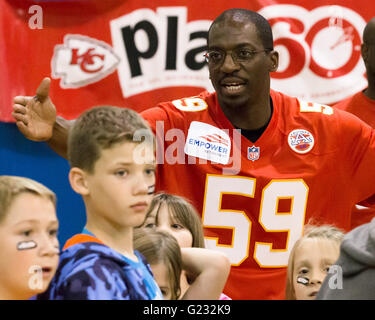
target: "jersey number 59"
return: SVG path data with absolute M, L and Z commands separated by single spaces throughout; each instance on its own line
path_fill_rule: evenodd
M 253 251 L 253 257 L 260 267 L 283 267 L 287 266 L 289 254 L 294 244 L 301 236 L 303 231 L 308 193 L 308 187 L 302 179 L 272 180 L 263 188 L 259 214 L 259 222 L 266 232 L 288 232 L 285 249 L 273 249 L 273 244 L 255 241 L 254 250 L 249 251 L 252 223 L 244 211 L 221 209 L 221 202 L 224 194 L 237 195 L 254 198 L 256 183 L 256 178 L 236 176 L 210 175 L 206 176 L 206 186 L 202 217 L 204 227 L 232 229 L 233 233 L 231 245 L 218 244 L 218 238 L 205 237 L 205 243 L 207 248 L 220 251 L 227 255 L 233 266 L 239 266 Z M 291 208 L 289 213 L 279 213 L 277 208 L 280 199 L 291 199 Z

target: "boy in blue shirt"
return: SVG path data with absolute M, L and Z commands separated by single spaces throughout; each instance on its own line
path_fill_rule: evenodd
M 133 228 L 142 224 L 151 201 L 155 180 L 154 136 L 145 121 L 133 110 L 115 107 L 104 106 L 91 109 L 83 113 L 75 122 L 69 134 L 68 149 L 68 156 L 71 167 L 69 178 L 73 190 L 82 195 L 86 207 L 87 223 L 82 233 L 74 236 L 68 240 L 64 247 L 57 272 L 47 292 L 38 298 L 43 299 L 81 299 L 85 300 L 142 299 L 162 299 L 162 295 L 143 256 L 133 249 Z

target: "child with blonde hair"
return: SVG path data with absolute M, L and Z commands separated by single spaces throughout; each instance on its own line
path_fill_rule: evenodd
M 345 235 L 340 248 L 340 254 L 338 259 L 335 264 L 340 272 L 334 273 L 330 273 L 326 278 L 322 285 L 316 300 L 375 300 L 375 217 L 370 222 L 359 226 L 352 230 Z
M 58 221 L 56 217 L 56 196 L 50 189 L 32 179 L 14 176 L 0 176 L 0 300 L 14 300 L 29 299 L 35 295 L 46 290 L 55 273 L 59 260 L 59 243 L 57 238 L 58 226 Z
M 334 226 L 328 225 L 315 226 L 306 224 L 304 234 L 294 245 L 289 257 L 287 272 L 286 297 L 287 300 L 311 300 L 315 299 L 322 283 L 326 276 L 331 266 L 335 263 L 339 256 L 340 249 L 340 245 L 344 236 L 344 232 Z

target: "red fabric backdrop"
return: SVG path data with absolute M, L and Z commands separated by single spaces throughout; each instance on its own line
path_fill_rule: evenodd
M 285 93 L 309 100 L 330 104 L 338 101 L 366 87 L 364 66 L 360 56 L 360 45 L 363 28 L 375 11 L 375 2 L 364 0 L 347 0 L 338 2 L 323 0 L 237 0 L 229 2 L 224 0 L 194 1 L 98 0 L 54 1 L 0 0 L 0 33 L 2 41 L 0 48 L 0 121 L 11 122 L 12 97 L 16 95 L 32 95 L 44 76 L 52 77 L 51 95 L 58 108 L 58 114 L 70 119 L 76 117 L 84 110 L 94 105 L 105 104 L 125 106 L 141 111 L 159 102 L 196 94 L 205 89 L 212 90 L 208 77 L 208 71 L 203 59 L 208 27 L 211 21 L 224 10 L 233 7 L 241 7 L 258 11 L 269 20 L 273 28 L 276 49 L 280 52 L 280 64 L 278 72 L 272 74 L 272 87 Z

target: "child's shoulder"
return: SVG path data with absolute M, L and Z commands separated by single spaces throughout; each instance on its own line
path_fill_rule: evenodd
M 109 247 L 96 238 L 85 234 L 78 234 L 67 241 L 63 249 L 60 259 L 59 269 L 65 269 L 65 272 L 73 273 L 93 267 L 103 266 L 109 269 L 114 268 L 120 268 L 121 270 L 132 269 L 139 267 L 140 263 L 147 266 L 147 262 L 143 255 L 137 251 L 134 251 L 139 261 L 135 262 L 125 257 L 115 250 Z
M 65 249 L 60 256 L 60 263 L 58 269 L 49 289 L 48 295 L 48 299 L 73 299 L 88 300 L 127 299 L 129 295 L 129 276 L 128 272 L 132 270 L 132 266 L 125 261 L 119 253 L 101 243 L 93 242 L 85 242 L 75 244 Z
M 98 271 L 100 268 L 104 268 L 111 272 L 111 273 L 116 270 L 121 270 L 124 266 L 124 262 L 114 250 L 100 243 L 90 242 L 76 244 L 64 250 L 61 255 L 60 259 L 59 270 L 60 276 L 66 280 L 78 274 L 85 273 L 89 277 L 94 278 L 98 276 Z

